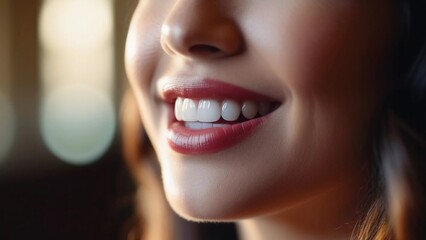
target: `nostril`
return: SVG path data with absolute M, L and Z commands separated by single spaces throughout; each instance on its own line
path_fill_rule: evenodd
M 201 56 L 215 55 L 221 52 L 222 52 L 219 48 L 209 45 L 199 44 L 197 45 L 191 46 L 188 50 L 190 54 Z

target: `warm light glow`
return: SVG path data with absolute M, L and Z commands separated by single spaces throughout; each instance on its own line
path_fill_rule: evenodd
M 115 111 L 113 102 L 114 72 L 113 23 L 112 0 L 44 0 L 39 21 L 41 54 L 42 104 L 40 117 L 42 136 L 48 148 L 58 157 L 68 163 L 79 165 L 92 163 L 105 153 L 112 141 L 115 131 Z
M 11 147 L 14 140 L 15 132 L 15 115 L 10 101 L 4 95 L 0 93 L 0 149 L 0 162 L 4 161 L 8 155 Z
M 114 57 L 111 44 L 108 48 L 95 48 L 90 51 L 84 51 L 76 52 L 79 54 L 69 54 L 58 51 L 56 54 L 51 54 L 43 56 L 43 63 L 41 67 L 41 77 L 43 80 L 43 89 L 45 93 L 68 84 L 81 83 L 91 86 L 103 91 L 109 95 L 112 91 L 114 76 Z
M 41 13 L 40 23 L 41 43 L 48 49 L 72 52 L 79 51 L 83 49 L 90 50 L 95 47 L 102 47 L 108 45 L 112 39 L 110 36 L 113 28 L 111 0 L 45 0 L 43 6 Z
M 41 114 L 42 130 L 43 137 L 47 145 L 52 152 L 66 162 L 77 165 L 87 164 L 97 160 L 103 154 L 110 144 L 113 138 L 115 130 L 115 120 L 113 104 L 109 98 L 100 91 L 90 87 L 82 86 L 69 86 L 51 92 L 45 97 Z

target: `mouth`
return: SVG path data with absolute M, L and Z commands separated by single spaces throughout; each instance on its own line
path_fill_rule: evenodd
M 213 153 L 221 151 L 231 147 L 241 142 L 250 136 L 262 125 L 266 122 L 270 115 L 281 106 L 282 102 L 269 97 L 240 87 L 215 80 L 205 79 L 195 84 L 186 84 L 180 81 L 168 81 L 161 90 L 161 96 L 164 101 L 168 102 L 173 113 L 170 118 L 167 135 L 168 144 L 175 151 L 179 153 L 192 155 Z
M 242 102 L 231 99 L 220 100 L 214 99 L 199 99 L 201 100 L 186 98 L 178 97 L 174 104 L 174 112 L 175 120 L 183 123 L 186 128 L 197 130 L 204 129 L 229 126 L 265 116 L 279 107 L 279 103 L 275 102 L 258 102 L 251 100 L 246 100 Z

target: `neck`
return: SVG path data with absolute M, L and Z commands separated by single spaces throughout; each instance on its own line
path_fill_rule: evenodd
M 237 223 L 238 228 L 241 240 L 274 240 L 278 239 L 305 240 L 319 240 L 350 239 L 354 229 L 357 223 L 364 214 L 360 208 L 360 203 L 365 202 L 366 190 L 366 180 L 361 181 L 354 181 L 338 185 L 327 191 L 305 202 L 289 208 L 279 213 L 250 219 L 241 221 Z

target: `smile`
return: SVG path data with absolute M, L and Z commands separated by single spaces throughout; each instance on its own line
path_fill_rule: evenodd
M 270 113 L 274 106 L 273 103 L 266 102 L 258 103 L 253 101 L 247 100 L 242 103 L 229 99 L 221 101 L 212 99 L 205 99 L 197 100 L 186 98 L 178 98 L 175 102 L 174 112 L 176 120 L 185 122 L 186 127 L 194 129 L 202 129 L 216 127 L 220 127 L 243 121 L 252 119 L 256 117 L 264 116 L 269 113 Z
M 269 118 L 269 115 L 279 107 L 281 103 L 271 98 L 254 92 L 249 90 L 215 80 L 204 80 L 197 84 L 184 84 L 178 81 L 168 82 L 162 89 L 161 93 L 164 101 L 169 102 L 173 105 L 173 114 L 168 128 L 167 137 L 168 143 L 173 150 L 179 153 L 186 154 L 207 154 L 221 151 L 237 144 L 250 136 Z

